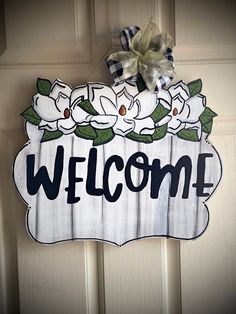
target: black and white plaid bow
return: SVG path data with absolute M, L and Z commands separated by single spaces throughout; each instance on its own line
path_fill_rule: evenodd
M 131 44 L 132 40 L 135 35 L 140 29 L 139 27 L 135 26 L 130 26 L 132 27 L 127 27 L 122 30 L 120 34 L 120 39 L 122 47 L 125 51 L 130 51 L 131 49 Z M 121 62 L 112 59 L 112 55 L 106 59 L 106 62 L 109 69 L 116 85 L 117 84 L 124 82 L 119 78 L 123 75 L 123 66 Z M 173 78 L 165 75 L 161 76 L 160 76 L 156 82 L 155 92 L 157 92 L 166 87 L 170 83 Z M 174 61 L 172 53 L 172 49 L 168 48 L 166 51 L 164 55 L 166 59 L 172 63 L 172 64 L 174 68 Z M 137 82 L 137 81 L 141 76 L 139 72 L 137 75 L 129 77 L 126 81 L 133 82 Z

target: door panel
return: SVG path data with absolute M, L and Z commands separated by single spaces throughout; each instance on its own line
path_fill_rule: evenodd
M 203 94 L 207 96 L 208 105 L 219 115 L 216 119 L 210 139 L 221 156 L 223 167 L 223 178 L 216 192 L 207 203 L 210 214 L 209 226 L 203 236 L 195 241 L 186 242 L 182 241 L 180 245 L 181 266 L 182 310 L 183 314 L 194 313 L 235 313 L 236 309 L 235 295 L 236 275 L 235 265 L 236 261 L 235 234 L 234 222 L 236 217 L 235 204 L 235 187 L 234 180 L 236 168 L 234 163 L 235 149 L 236 113 L 234 104 L 235 74 L 236 66 L 235 62 L 236 54 L 236 44 L 233 33 L 235 28 L 235 10 L 236 6 L 234 1 L 197 1 L 197 2 L 181 0 L 176 2 L 176 51 L 177 63 L 176 70 L 179 77 L 189 80 L 199 77 L 203 79 Z
M 1 19 L 0 38 L 0 82 L 1 89 L 0 102 L 1 107 L 0 124 L 1 133 L 0 160 L 1 187 L 0 192 L 0 307 L 3 314 L 59 313 L 146 313 L 190 314 L 199 313 L 234 313 L 236 309 L 234 294 L 236 278 L 235 221 L 235 190 L 234 179 L 236 175 L 234 160 L 236 145 L 236 109 L 232 92 L 235 88 L 236 44 L 233 38 L 235 26 L 235 5 L 233 1 L 216 2 L 212 8 L 212 1 L 162 0 L 137 1 L 131 0 L 78 0 L 40 1 L 40 5 L 28 0 L 16 1 L 5 1 L 5 21 Z M 127 25 L 145 26 L 151 17 L 162 29 L 172 34 L 176 44 L 174 54 L 177 74 L 175 81 L 182 79 L 188 81 L 199 78 L 203 79 L 203 94 L 207 96 L 208 105 L 219 114 L 210 139 L 221 155 L 223 164 L 223 179 L 216 193 L 208 203 L 210 211 L 210 225 L 201 238 L 193 241 L 183 241 L 160 239 L 149 239 L 132 242 L 121 248 L 89 241 L 81 241 L 45 246 L 32 241 L 27 234 L 25 227 L 26 207 L 17 194 L 11 176 L 11 166 L 17 151 L 26 141 L 20 114 L 31 101 L 37 77 L 44 77 L 52 80 L 60 78 L 74 86 L 89 81 L 102 81 L 108 83 L 112 81 L 104 61 L 109 51 L 120 50 L 119 31 Z

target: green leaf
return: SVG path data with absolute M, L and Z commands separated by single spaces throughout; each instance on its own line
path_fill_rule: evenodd
M 184 140 L 186 140 L 196 142 L 200 141 L 199 137 L 198 139 L 198 134 L 197 130 L 193 129 L 183 129 L 181 130 L 177 133 L 177 135 L 178 137 Z
M 42 138 L 41 142 L 44 142 L 54 140 L 60 138 L 63 134 L 62 132 L 58 130 L 56 131 L 51 131 L 45 130 Z
M 94 140 L 93 143 L 94 146 L 96 146 L 108 143 L 109 142 L 113 139 L 115 135 L 114 134 L 112 128 L 107 128 L 109 129 L 95 129 L 97 136 Z
M 52 85 L 50 81 L 46 79 L 38 78 L 36 84 L 38 93 L 42 94 L 40 95 L 48 96 L 50 94 L 51 88 Z
M 154 141 L 162 139 L 164 136 L 165 138 L 165 136 L 167 132 L 167 124 L 164 125 L 155 129 L 154 134 L 153 132 L 152 138 Z
M 81 108 L 86 112 L 89 114 L 94 115 L 98 115 L 98 113 L 94 108 L 90 102 L 89 100 L 85 100 L 83 101 L 78 104 L 80 107 Z
M 137 87 L 139 92 L 141 92 L 147 88 L 145 83 L 141 75 L 139 75 L 137 82 Z
M 202 127 L 202 131 L 208 134 L 210 134 L 212 130 L 213 120 L 210 121 L 204 125 Z
M 133 132 L 128 133 L 126 136 L 128 139 L 138 142 L 148 143 L 152 143 L 153 142 L 152 137 L 151 135 L 144 135 L 136 133 L 132 131 Z
M 23 112 L 21 114 L 24 118 L 32 124 L 35 125 L 39 125 L 41 121 L 41 118 L 33 108 L 31 105 L 30 107 L 29 107 Z
M 190 95 L 191 97 L 197 95 L 195 94 L 199 94 L 201 92 L 202 88 L 202 83 L 201 79 L 196 79 L 198 80 L 195 80 L 189 83 L 188 84 Z
M 214 112 L 208 107 L 206 107 L 204 111 L 199 118 L 202 124 L 203 125 L 204 125 L 210 122 L 210 120 L 211 122 L 213 118 L 217 116 L 218 115 Z
M 75 133 L 75 135 L 81 138 L 92 140 L 94 140 L 97 136 L 97 134 L 92 126 L 88 125 L 89 126 L 77 126 L 77 127 L 74 133 Z
M 150 117 L 154 120 L 155 124 L 156 123 L 166 116 L 170 111 L 170 110 L 166 108 L 162 105 L 159 103 L 153 112 Z

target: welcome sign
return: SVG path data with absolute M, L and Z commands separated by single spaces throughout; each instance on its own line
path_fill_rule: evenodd
M 220 158 L 215 149 L 208 140 L 208 136 L 211 132 L 213 119 L 216 115 L 206 104 L 206 98 L 201 93 L 202 85 L 200 79 L 186 84 L 181 81 L 165 90 L 154 93 L 142 88 L 136 83 L 126 82 L 110 87 L 102 83 L 91 83 L 73 88 L 58 79 L 53 83 L 44 79 L 37 79 L 37 93 L 33 97 L 32 105 L 22 113 L 26 121 L 26 130 L 29 140 L 17 155 L 14 165 L 14 178 L 18 191 L 28 206 L 27 217 L 27 228 L 31 236 L 36 240 L 43 243 L 53 243 L 61 241 L 77 239 L 93 239 L 122 245 L 134 239 L 161 236 L 183 239 L 193 239 L 202 234 L 208 225 L 209 213 L 205 203 L 217 187 L 222 173 Z

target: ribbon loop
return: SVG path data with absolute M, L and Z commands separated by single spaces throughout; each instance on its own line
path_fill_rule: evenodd
M 122 30 L 120 34 L 120 39 L 122 47 L 125 51 L 129 51 L 131 47 L 131 41 L 132 39 L 135 35 L 140 29 L 138 26 L 130 26 L 132 27 L 127 27 Z

